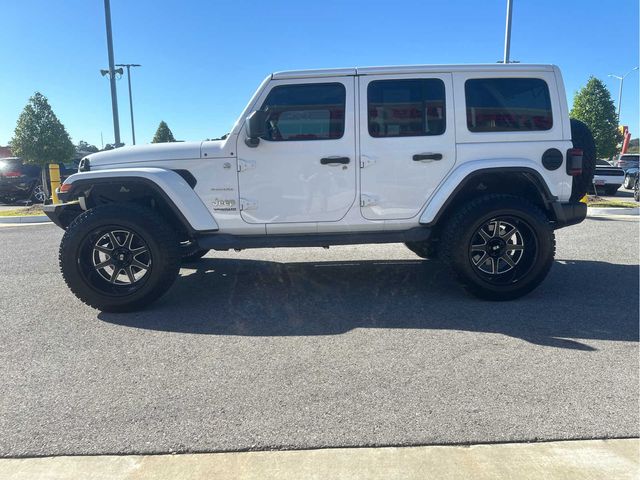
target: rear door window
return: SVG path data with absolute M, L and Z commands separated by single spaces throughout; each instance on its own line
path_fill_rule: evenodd
M 445 89 L 444 82 L 439 79 L 400 79 L 396 80 L 383 80 L 370 82 L 367 90 L 368 130 L 372 137 L 401 137 L 443 135 L 446 127 L 445 108 Z
M 467 127 L 472 132 L 546 131 L 552 129 L 553 123 L 552 110 L 549 89 L 547 84 L 544 80 L 536 78 L 485 78 L 481 79 L 470 79 L 465 82 L 465 88 Z

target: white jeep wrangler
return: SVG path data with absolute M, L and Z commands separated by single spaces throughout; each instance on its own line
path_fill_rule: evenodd
M 591 185 L 595 159 L 593 139 L 583 123 L 570 121 L 560 69 L 551 65 L 486 65 L 371 67 L 273 73 L 264 80 L 224 140 L 135 146 L 92 154 L 82 159 L 78 173 L 70 176 L 58 190 L 63 203 L 46 207 L 47 216 L 66 231 L 60 247 L 60 266 L 67 285 L 83 302 L 105 311 L 126 311 L 142 307 L 165 293 L 178 275 L 181 262 L 194 261 L 209 251 L 269 247 L 324 247 L 335 245 L 402 242 L 420 257 L 446 261 L 471 293 L 485 299 L 504 300 L 517 298 L 531 291 L 545 278 L 553 262 L 555 248 L 554 229 L 583 221 L 587 206 L 579 201 Z

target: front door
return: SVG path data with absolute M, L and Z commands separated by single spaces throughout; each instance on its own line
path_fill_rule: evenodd
M 429 198 L 455 163 L 455 141 L 452 84 L 451 74 L 419 74 L 415 75 L 385 75 L 360 77 L 359 113 L 360 119 L 361 211 L 365 218 L 373 220 L 398 219 L 409 219 L 418 215 Z
M 313 81 L 296 79 L 272 81 L 256 104 L 258 108 L 267 112 L 267 133 L 255 148 L 245 145 L 246 132 L 244 128 L 239 136 L 237 148 L 239 171 L 239 187 L 242 217 L 246 222 L 272 224 L 277 223 L 336 222 L 346 214 L 356 200 L 356 185 L 354 77 L 329 77 Z

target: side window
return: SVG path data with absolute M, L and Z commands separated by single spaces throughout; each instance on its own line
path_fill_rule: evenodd
M 486 79 L 470 79 L 465 82 L 466 112 L 468 129 L 473 132 L 542 131 L 552 129 L 553 123 L 550 96 L 548 86 L 544 80 L 533 78 L 488 78 Z
M 367 90 L 368 112 L 368 126 L 369 134 L 373 137 L 395 137 L 440 135 L 445 132 L 446 125 L 445 108 L 445 89 L 444 82 L 439 79 L 410 79 L 406 80 L 383 80 L 370 82 Z
M 274 87 L 270 92 L 261 108 L 267 112 L 267 131 L 266 140 L 277 141 L 316 140 L 339 139 L 344 135 L 346 92 L 344 85 L 340 83 L 326 83 L 324 84 L 308 84 L 286 85 Z

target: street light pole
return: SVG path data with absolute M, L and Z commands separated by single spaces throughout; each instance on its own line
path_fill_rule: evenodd
M 116 86 L 114 70 L 114 59 L 111 22 L 110 4 L 110 0 L 104 0 L 105 14 L 108 54 L 110 85 L 111 94 L 115 142 L 116 147 L 120 146 L 120 134 Z
M 130 112 L 131 121 L 132 137 L 132 144 L 134 145 L 136 144 L 135 133 L 134 121 L 133 106 L 132 97 L 131 80 L 130 67 L 140 67 L 140 64 L 117 64 L 116 66 L 122 67 L 126 67 L 127 71 L 128 87 L 129 94 Z
M 510 49 L 511 26 L 512 22 L 513 0 L 507 0 L 506 24 L 505 29 L 504 55 L 503 60 L 504 65 L 509 63 Z
M 621 76 L 610 74 L 607 76 L 620 80 L 619 92 L 618 99 L 618 103 L 617 112 L 618 122 L 620 123 L 621 102 L 622 96 L 623 87 L 624 79 L 631 73 L 639 69 L 639 66 L 635 67 L 625 74 Z

